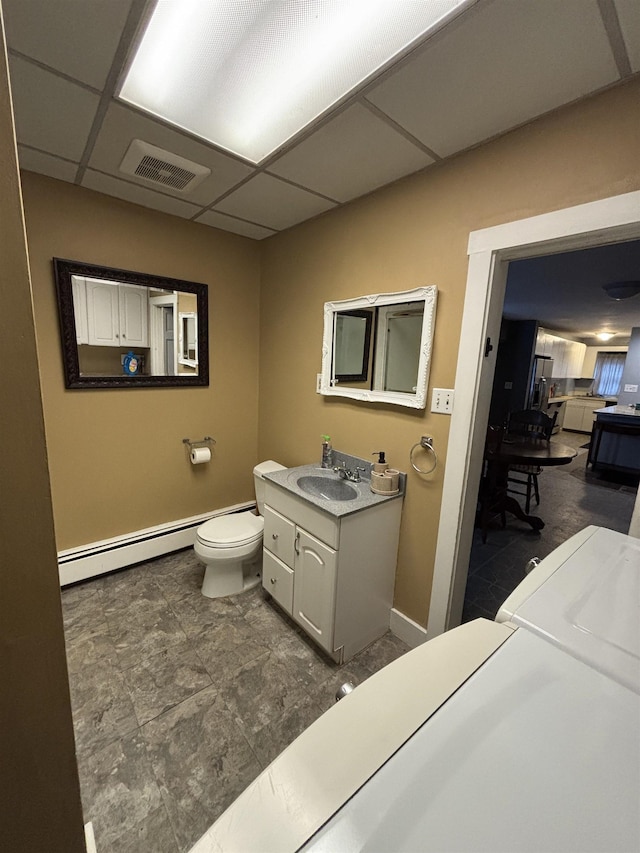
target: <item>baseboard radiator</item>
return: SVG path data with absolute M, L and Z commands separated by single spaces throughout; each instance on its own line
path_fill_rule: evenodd
M 94 577 L 179 550 L 193 546 L 197 528 L 210 518 L 253 508 L 255 504 L 250 502 L 235 505 L 216 511 L 164 524 L 64 551 L 58 552 L 58 561 L 60 585 L 64 586 Z

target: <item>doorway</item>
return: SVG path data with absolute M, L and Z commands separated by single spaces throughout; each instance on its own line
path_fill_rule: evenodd
M 177 365 L 177 296 L 173 293 L 153 296 L 149 298 L 150 312 L 150 363 L 152 376 L 174 376 L 178 374 Z
M 468 246 L 469 262 L 463 320 L 460 338 L 466 343 L 459 353 L 455 384 L 456 400 L 449 433 L 449 447 L 455 447 L 457 452 L 448 454 L 445 475 L 427 634 L 428 639 L 460 624 L 473 531 L 486 425 L 488 418 L 496 355 L 509 261 L 640 238 L 640 190 L 630 193 L 470 233 Z

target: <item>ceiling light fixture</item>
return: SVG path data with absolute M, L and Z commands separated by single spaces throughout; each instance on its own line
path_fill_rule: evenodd
M 409 48 L 475 0 L 269 0 L 215 0 L 158 0 L 121 86 L 119 98 L 255 164 L 263 160 Z
M 637 281 L 625 281 L 609 283 L 602 286 L 608 296 L 618 301 L 636 296 L 640 293 L 640 281 L 636 280 Z
M 614 337 L 614 333 L 608 333 L 602 332 L 604 333 L 599 333 L 595 336 L 600 340 L 606 342 Z

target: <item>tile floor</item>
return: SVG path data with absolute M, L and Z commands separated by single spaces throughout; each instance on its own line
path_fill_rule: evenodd
M 99 853 L 176 853 L 187 850 L 240 792 L 306 727 L 335 702 L 335 691 L 346 680 L 358 684 L 409 649 L 390 632 L 341 668 L 328 659 L 257 589 L 243 595 L 213 601 L 199 593 L 204 570 L 190 549 L 62 590 L 62 599 L 76 743 L 85 821 L 92 821 Z
M 587 450 L 584 446 L 590 438 L 587 434 L 561 431 L 553 440 L 576 447 L 578 456 L 568 465 L 545 469 L 539 477 L 540 503 L 539 508 L 532 497 L 530 513 L 541 517 L 546 523 L 542 531 L 534 531 L 526 524 L 507 514 L 507 525 L 503 530 L 499 518 L 494 519 L 489 530 L 486 543 L 482 543 L 480 530 L 475 529 L 471 554 L 463 615 L 463 622 L 482 617 L 493 619 L 500 605 L 525 576 L 524 566 L 532 556 L 545 557 L 561 543 L 590 523 L 627 533 L 636 495 L 638 478 L 590 473 L 592 468 L 586 469 Z M 523 507 L 525 498 L 518 497 Z

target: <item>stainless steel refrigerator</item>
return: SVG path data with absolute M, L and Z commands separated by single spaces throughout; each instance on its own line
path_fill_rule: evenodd
M 534 361 L 529 392 L 527 408 L 539 409 L 546 413 L 549 397 L 549 391 L 551 380 L 553 373 L 553 359 L 541 356 L 534 356 Z

